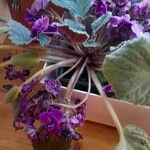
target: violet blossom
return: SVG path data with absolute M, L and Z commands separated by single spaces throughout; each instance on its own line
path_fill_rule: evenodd
M 143 0 L 142 2 L 138 3 L 136 3 L 132 11 L 135 18 L 138 19 L 145 20 L 146 19 L 150 19 L 150 1 L 148 0 Z
M 58 81 L 53 79 L 48 79 L 50 80 L 46 80 L 44 83 L 45 90 L 50 93 L 55 97 L 57 96 L 61 89 L 61 87 L 59 86 L 61 86 L 59 82 Z
M 93 14 L 98 17 L 99 16 L 106 13 L 107 11 L 107 6 L 104 0 L 92 0 L 92 2 L 91 2 L 93 6 L 94 10 L 93 9 Z
M 41 122 L 46 131 L 51 134 L 53 133 L 55 135 L 60 135 L 61 131 L 60 124 L 63 118 L 63 116 L 62 112 L 58 109 L 51 107 L 50 107 L 48 111 L 49 112 L 43 112 L 39 114 L 39 119 Z
M 47 0 L 35 0 L 31 7 L 31 9 L 27 9 L 25 15 L 25 19 L 29 24 L 33 24 L 36 20 L 40 18 L 41 14 L 41 11 L 45 9 L 46 9 L 47 5 L 48 7 L 49 1 Z

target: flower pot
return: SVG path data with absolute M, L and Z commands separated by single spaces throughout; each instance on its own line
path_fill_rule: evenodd
M 114 108 L 123 126 L 125 126 L 129 124 L 133 124 L 143 129 L 149 133 L 150 133 L 150 117 L 149 119 L 150 113 L 150 107 L 142 106 L 135 105 L 131 103 L 116 99 L 110 98 L 110 101 Z M 97 92 L 95 87 L 92 87 L 93 90 L 89 97 L 88 96 L 87 103 L 86 111 L 87 113 L 86 120 L 95 122 L 110 126 L 115 126 L 112 119 L 111 118 L 105 105 L 104 100 L 100 95 L 97 95 L 98 92 Z M 86 96 L 86 92 L 87 87 L 86 81 L 83 81 L 85 82 L 81 84 L 79 81 L 77 84 L 77 89 L 80 89 L 78 90 L 74 90 L 72 97 L 73 98 L 83 100 Z M 57 70 L 52 74 L 45 78 L 51 78 L 49 77 L 56 78 L 64 71 L 60 69 L 61 70 Z M 66 89 L 65 85 L 66 86 L 69 80 L 69 77 L 61 80 L 64 86 L 62 86 L 62 95 L 65 91 Z M 85 77 L 86 79 L 86 76 L 85 75 L 80 78 Z M 46 63 L 44 67 L 48 66 L 47 65 Z M 84 89 L 85 91 L 81 91 Z M 97 94 L 93 94 L 93 93 L 95 93 Z
M 68 150 L 72 147 L 71 146 L 70 142 L 64 140 L 59 138 L 57 138 L 53 136 L 47 141 L 47 142 L 39 144 L 35 143 L 31 144 L 33 145 L 33 149 L 36 150 Z

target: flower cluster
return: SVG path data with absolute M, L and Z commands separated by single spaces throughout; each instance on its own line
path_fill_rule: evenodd
M 14 65 L 9 65 L 5 67 L 6 72 L 4 73 L 6 74 L 5 79 L 13 80 L 20 79 L 24 81 L 30 74 L 30 71 L 26 69 L 27 70 L 22 69 L 24 70 L 17 70 Z M 11 59 L 11 57 L 9 54 L 8 56 L 6 56 L 3 58 L 3 62 L 7 61 Z
M 93 7 L 93 14 L 98 17 L 99 16 L 106 13 L 108 11 L 112 12 L 113 15 L 107 28 L 112 39 L 114 36 L 115 40 L 115 41 L 120 42 L 138 37 L 144 34 L 149 36 L 149 34 L 147 30 L 143 30 L 149 26 L 150 25 L 144 22 L 146 21 L 144 20 L 149 19 L 150 13 L 150 4 L 149 0 L 145 0 L 141 2 L 133 4 L 131 0 L 94 0 L 92 1 Z M 139 19 L 143 20 L 143 22 L 141 21 L 139 21 Z
M 37 94 L 29 98 L 28 94 L 31 92 L 35 85 L 35 81 L 32 81 L 22 87 L 22 91 L 19 100 L 20 111 L 17 116 L 18 116 L 15 120 L 15 121 L 14 125 L 16 129 L 20 129 L 21 128 L 21 124 L 22 122 L 25 126 L 25 130 L 28 136 L 33 142 L 37 142 L 37 143 L 46 141 L 52 135 L 63 138 L 70 141 L 73 140 L 79 140 L 81 137 L 81 135 L 75 131 L 76 128 L 84 124 L 85 116 L 85 105 L 83 105 L 75 110 L 75 112 L 72 112 L 62 108 L 54 105 L 52 101 L 56 101 L 60 91 L 60 83 L 53 79 L 49 79 L 51 80 L 46 80 L 44 84 L 44 89 L 37 92 Z M 80 102 L 79 100 L 74 103 L 77 104 Z M 36 124 L 38 124 L 39 128 L 36 128 Z
M 52 15 L 48 10 L 46 11 L 47 6 L 48 8 L 49 2 L 48 0 L 37 0 L 32 4 L 31 9 L 27 9 L 25 16 L 25 20 L 30 24 L 32 25 L 32 30 L 31 37 L 34 38 L 39 38 L 37 37 L 41 35 L 39 34 L 44 34 L 48 36 L 52 36 L 53 34 L 53 33 L 57 32 L 57 27 L 51 23 L 52 19 Z

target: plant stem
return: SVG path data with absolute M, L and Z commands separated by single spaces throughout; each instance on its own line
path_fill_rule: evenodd
M 57 80 L 59 80 L 69 73 L 70 72 L 79 65 L 82 60 L 82 58 L 80 58 L 72 67 L 58 77 Z
M 56 69 L 60 67 L 65 66 L 69 64 L 73 63 L 77 60 L 73 58 L 74 59 L 70 59 L 63 61 L 57 63 L 42 69 L 36 73 L 32 76 L 20 86 L 20 90 L 24 84 L 28 84 L 29 83 L 33 80 L 36 79 L 37 81 L 41 81 L 44 77 Z
M 0 68 L 7 66 L 7 65 L 11 64 L 11 60 L 7 61 L 0 63 Z
M 58 62 L 66 60 L 67 58 L 60 57 L 56 56 L 46 56 L 48 57 L 44 57 L 40 59 L 41 61 L 46 62 Z
M 120 136 L 122 135 L 122 130 L 123 130 L 120 122 L 116 113 L 113 108 L 113 107 L 108 99 L 107 95 L 105 93 L 102 88 L 102 86 L 96 74 L 93 70 L 94 69 L 90 69 L 90 73 L 93 81 L 99 92 L 103 98 L 104 100 L 104 102 L 109 112 L 110 116 L 111 116 L 116 127 L 118 131 Z
M 63 24 L 64 24 L 64 23 L 62 19 L 59 15 L 55 10 L 51 8 L 50 10 L 58 21 Z
M 43 73 L 43 74 L 40 75 L 38 79 L 38 81 L 42 80 L 45 76 L 49 74 L 55 70 L 61 67 L 69 65 L 76 62 L 78 60 L 75 58 L 70 58 L 72 59 L 68 59 L 57 63 L 52 65 L 53 66 L 47 67 L 46 67 Z
M 83 52 L 78 44 L 72 44 L 72 45 L 77 53 L 82 56 L 85 56 L 84 50 Z
M 67 88 L 65 96 L 66 101 L 67 99 L 69 102 L 74 88 L 79 78 L 83 72 L 86 65 L 88 61 L 88 58 L 86 58 L 81 68 L 77 70 L 70 80 L 68 85 Z
M 89 70 L 87 68 L 88 76 L 88 89 L 87 93 L 85 97 L 79 104 L 75 105 L 68 105 L 66 104 L 53 102 L 52 105 L 64 107 L 70 109 L 75 109 L 79 107 L 84 104 L 87 100 L 88 96 L 89 97 L 91 89 L 91 79 Z

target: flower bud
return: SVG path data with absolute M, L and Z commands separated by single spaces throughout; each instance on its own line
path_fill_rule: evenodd
M 19 87 L 15 86 L 13 86 L 8 92 L 5 97 L 5 101 L 6 103 L 10 103 L 16 101 L 19 95 L 20 91 Z

